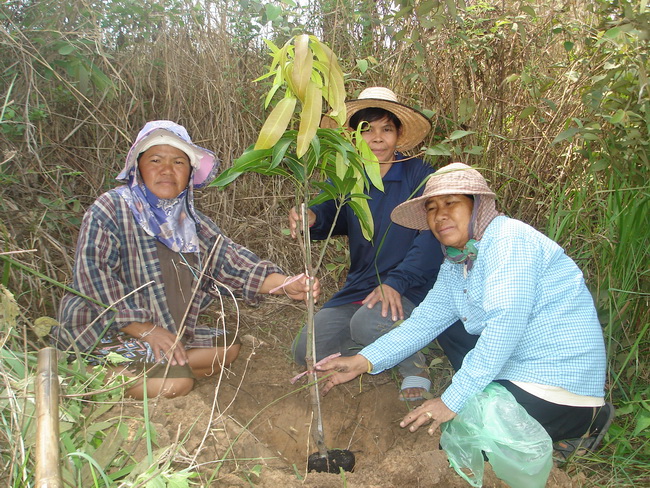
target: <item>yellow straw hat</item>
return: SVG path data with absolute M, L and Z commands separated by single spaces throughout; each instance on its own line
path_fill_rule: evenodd
M 368 87 L 361 92 L 358 99 L 346 101 L 347 116 L 346 125 L 349 125 L 350 118 L 358 111 L 367 108 L 381 108 L 390 112 L 399 118 L 402 124 L 401 130 L 397 143 L 397 148 L 402 151 L 406 151 L 415 147 L 422 142 L 431 129 L 431 121 L 421 112 L 398 102 L 396 94 L 390 89 L 383 87 Z M 325 114 L 321 121 L 321 128 L 338 128 L 337 122 Z

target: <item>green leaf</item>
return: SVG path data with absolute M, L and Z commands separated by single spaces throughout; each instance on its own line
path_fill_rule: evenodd
M 291 118 L 294 112 L 297 100 L 295 97 L 281 99 L 266 120 L 260 132 L 255 145 L 255 150 L 271 148 L 280 138 L 286 129 Z
M 631 436 L 637 436 L 643 432 L 650 427 L 650 414 L 646 411 L 642 410 L 638 416 L 636 425 L 634 430 Z
M 221 188 L 227 186 L 240 176 L 241 176 L 242 172 L 238 171 L 234 171 L 230 168 L 221 173 L 211 182 L 209 186 L 214 187 Z
M 329 200 L 335 200 L 347 193 L 345 190 L 343 181 L 332 175 L 332 178 L 325 182 L 313 182 L 314 186 L 320 190 L 320 194 L 315 197 L 315 200 L 319 203 Z M 314 205 L 313 201 L 310 205 Z
M 446 0 L 446 3 L 449 15 L 454 19 L 457 18 L 457 13 L 456 0 Z
M 520 9 L 521 11 L 533 17 L 535 17 L 537 16 L 535 11 L 532 7 L 527 5 L 524 5 L 520 7 Z
M 609 163 L 610 162 L 605 159 L 599 159 L 598 161 L 594 162 L 595 163 L 591 165 L 591 170 L 594 171 L 602 171 L 609 168 Z
M 483 147 L 474 145 L 474 146 L 464 148 L 463 152 L 468 154 L 477 155 L 481 155 L 483 152 Z
M 625 118 L 626 113 L 625 110 L 619 109 L 609 118 L 609 122 L 613 124 L 617 124 L 622 122 Z
M 452 154 L 449 146 L 443 143 L 441 143 L 431 147 L 427 148 L 425 152 L 426 155 L 435 156 L 451 156 Z
M 455 130 L 457 131 L 452 132 L 449 137 L 449 140 L 453 141 L 475 133 L 475 131 L 474 131 Z
M 344 157 L 342 153 L 338 152 L 335 157 L 335 168 L 336 174 L 339 179 L 343 179 L 345 176 L 349 168 L 346 158 Z
M 369 207 L 367 199 L 357 198 L 352 198 L 348 203 L 359 220 L 364 237 L 368 240 L 372 239 L 374 231 L 374 222 Z
M 590 133 L 589 132 L 581 134 L 581 137 L 585 140 L 589 140 L 594 141 L 599 139 L 598 135 L 594 133 Z
M 556 144 L 564 140 L 568 139 L 572 139 L 576 134 L 580 132 L 580 128 L 573 127 L 563 131 L 553 140 L 551 144 Z
M 357 67 L 362 74 L 366 72 L 368 68 L 368 61 L 365 59 L 358 59 L 356 62 Z
M 305 101 L 300 116 L 300 123 L 297 138 L 296 156 L 300 159 L 307 151 L 311 142 L 314 137 L 319 126 L 322 113 L 322 98 L 321 91 L 315 83 L 310 80 L 307 86 L 305 94 Z
M 70 55 L 72 53 L 77 50 L 76 46 L 75 46 L 71 44 L 66 44 L 58 49 L 58 53 L 64 56 Z
M 372 151 L 370 147 L 363 137 L 359 128 L 354 132 L 354 136 L 356 143 L 356 148 L 362 160 L 363 168 L 372 184 L 379 190 L 383 191 L 383 181 L 381 175 L 381 169 L 377 157 Z
M 273 147 L 272 153 L 271 168 L 277 167 L 282 161 L 285 157 L 288 149 L 294 140 L 294 137 L 282 137 Z
M 520 119 L 524 119 L 535 113 L 537 110 L 537 108 L 533 106 L 528 106 L 520 113 L 519 117 Z
M 470 119 L 476 110 L 476 104 L 472 98 L 464 98 L 459 101 L 458 107 L 459 123 L 464 123 Z
M 265 11 L 267 20 L 271 22 L 275 20 L 280 16 L 282 12 L 282 8 L 278 6 L 276 6 L 271 3 L 267 3 L 265 6 Z
M 250 473 L 255 475 L 259 477 L 262 471 L 263 467 L 263 466 L 259 464 L 250 469 Z
M 608 29 L 603 35 L 604 38 L 613 39 L 617 38 L 622 32 L 621 28 L 619 27 L 615 27 Z

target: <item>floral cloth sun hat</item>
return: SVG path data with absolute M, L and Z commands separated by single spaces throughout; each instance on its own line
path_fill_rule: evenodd
M 403 203 L 396 207 L 391 214 L 391 219 L 396 223 L 405 227 L 421 230 L 429 229 L 425 205 L 427 200 L 434 196 L 461 194 L 474 196 L 474 207 L 472 219 L 473 229 L 469 236 L 478 240 L 491 220 L 499 214 L 495 208 L 496 195 L 489 187 L 484 177 L 478 171 L 463 163 L 458 162 L 444 166 L 431 175 L 428 180 L 422 196 Z
M 114 189 L 128 205 L 136 221 L 145 232 L 158 240 L 174 252 L 195 253 L 199 251 L 199 240 L 197 232 L 198 218 L 194 205 L 194 189 L 203 187 L 214 179 L 220 162 L 211 151 L 195 145 L 184 127 L 169 120 L 158 120 L 146 123 L 127 154 L 125 166 L 116 179 L 125 184 Z M 175 198 L 166 199 L 157 197 L 145 184 L 138 169 L 138 155 L 155 145 L 169 145 L 182 151 L 189 157 L 192 170 L 190 179 L 186 188 Z
M 358 99 L 346 101 L 347 118 L 345 125 L 349 125 L 350 118 L 358 111 L 367 108 L 381 108 L 390 112 L 399 118 L 402 124 L 402 128 L 397 143 L 398 150 L 405 151 L 413 148 L 422 142 L 431 129 L 431 122 L 422 112 L 398 102 L 396 94 L 390 89 L 383 87 L 370 87 L 363 90 L 359 95 Z M 335 120 L 325 115 L 321 121 L 321 128 L 335 128 L 339 126 Z
M 186 129 L 177 123 L 167 120 L 148 121 L 138 135 L 126 158 L 125 166 L 116 179 L 121 182 L 128 182 L 131 171 L 137 167 L 137 159 L 140 154 L 155 145 L 170 145 L 184 152 L 189 157 L 192 168 L 192 176 L 191 180 L 193 188 L 201 188 L 207 185 L 215 178 L 220 162 L 214 153 L 193 143 Z

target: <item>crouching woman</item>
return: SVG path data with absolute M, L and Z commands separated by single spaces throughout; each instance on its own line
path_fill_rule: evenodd
M 434 286 L 425 299 L 402 324 L 360 351 L 358 355 L 329 361 L 320 370 L 333 373 L 326 381 L 324 392 L 365 372 L 378 373 L 394 365 L 432 341 L 459 318 L 467 332 L 478 336 L 477 344 L 465 352 L 462 365 L 441 397 L 426 401 L 403 418 L 401 425 L 413 431 L 428 423 L 430 435 L 443 423 L 454 418 L 471 397 L 495 380 L 508 389 L 519 403 L 544 427 L 554 442 L 567 439 L 578 439 L 582 446 L 595 449 L 613 418 L 614 408 L 603 401 L 606 363 L 603 336 L 591 295 L 587 288 L 581 271 L 556 243 L 523 222 L 506 217 L 495 210 L 495 195 L 479 172 L 461 163 L 454 163 L 439 170 L 430 177 L 422 196 L 399 205 L 390 215 L 394 222 L 407 228 L 430 229 L 441 244 L 446 258 Z M 575 443 L 563 443 L 569 451 Z

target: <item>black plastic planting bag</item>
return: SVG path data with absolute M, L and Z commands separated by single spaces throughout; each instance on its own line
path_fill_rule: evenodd
M 442 425 L 441 447 L 446 451 L 451 467 L 474 487 L 481 487 L 483 482 L 484 462 L 483 451 L 488 459 L 496 475 L 514 488 L 544 488 L 552 466 L 552 441 L 545 429 L 520 406 L 509 391 L 500 384 L 492 383 L 483 392 L 474 396 L 454 419 Z

